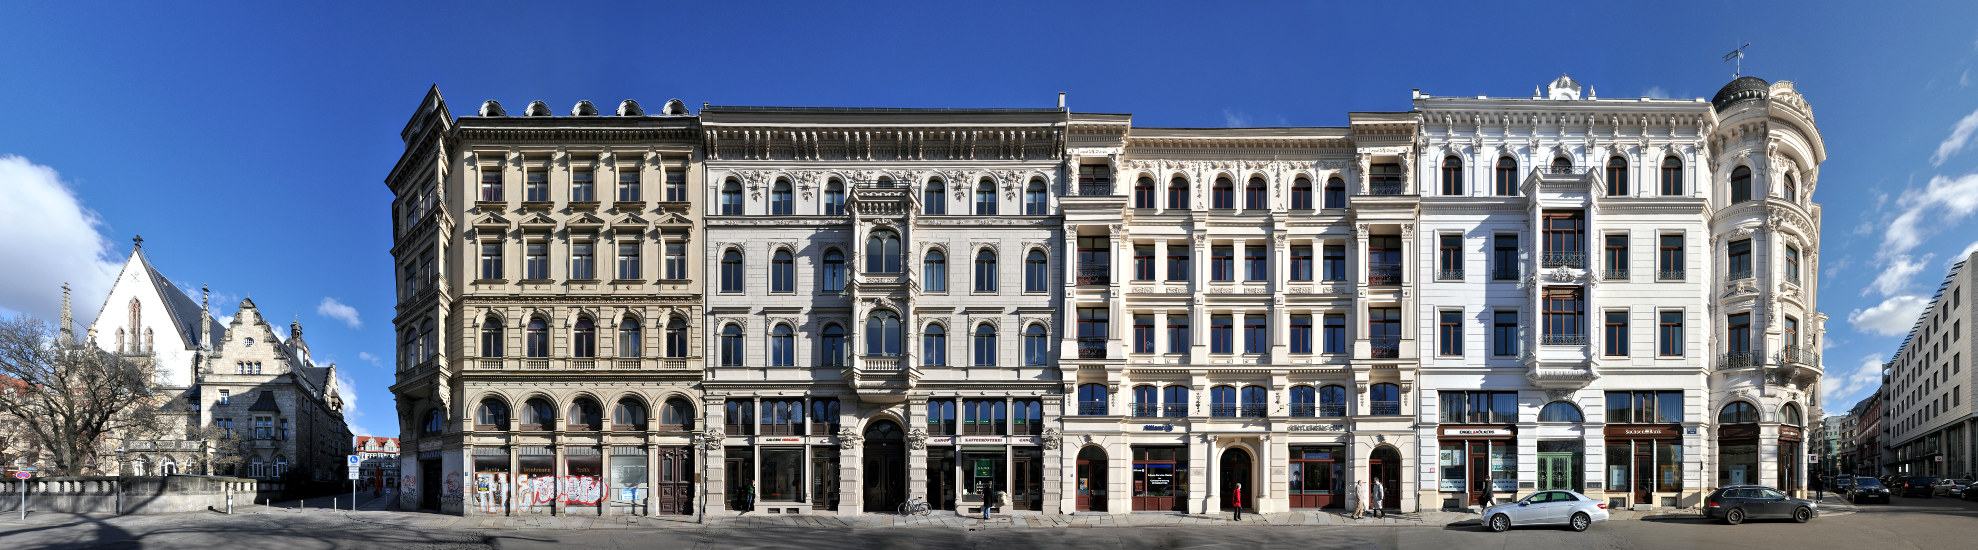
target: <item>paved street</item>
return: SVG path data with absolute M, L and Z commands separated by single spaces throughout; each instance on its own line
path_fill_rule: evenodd
M 1103 518 L 1076 516 L 1054 520 L 1032 517 L 990 522 L 950 517 L 905 521 L 885 515 L 842 518 L 765 517 L 724 518 L 709 526 L 666 520 L 583 518 L 474 519 L 380 510 L 382 501 L 361 503 L 359 512 L 326 510 L 328 500 L 311 500 L 309 510 L 300 512 L 292 501 L 271 507 L 245 506 L 232 517 L 215 513 L 91 518 L 50 514 L 34 515 L 24 524 L 13 515 L 0 520 L 0 548 L 209 548 L 219 546 L 267 548 L 507 548 L 912 548 L 1253 548 L 1268 545 L 1332 548 L 1702 548 L 1735 545 L 1763 547 L 1787 541 L 1795 548 L 1969 548 L 1971 527 L 1978 526 L 1978 503 L 1942 498 L 1904 498 L 1892 504 L 1856 508 L 1828 499 L 1829 514 L 1804 525 L 1783 521 L 1761 521 L 1734 526 L 1676 515 L 1638 515 L 1626 512 L 1581 534 L 1554 528 L 1519 529 L 1503 534 L 1485 532 L 1470 515 L 1431 513 L 1385 522 L 1351 523 L 1349 519 L 1287 516 L 1247 517 L 1241 526 L 1225 518 L 1146 515 Z M 1314 525 L 1280 525 L 1310 521 Z

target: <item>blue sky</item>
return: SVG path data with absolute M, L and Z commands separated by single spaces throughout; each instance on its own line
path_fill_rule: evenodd
M 1825 204 L 1821 309 L 1828 313 L 1828 412 L 1843 411 L 1879 381 L 1873 366 L 1892 353 L 1956 253 L 1978 243 L 1978 139 L 1978 4 L 1639 3 L 1612 8 L 1580 3 L 1375 4 L 1167 3 L 905 3 L 848 7 L 844 3 L 538 4 L 495 2 L 444 5 L 188 6 L 0 2 L 0 256 L 0 309 L 54 317 L 60 281 L 77 282 L 80 318 L 90 318 L 133 233 L 144 235 L 149 258 L 187 288 L 209 283 L 231 311 L 238 298 L 251 295 L 269 318 L 300 316 L 319 360 L 337 361 L 356 395 L 358 432 L 395 435 L 390 396 L 393 306 L 387 192 L 381 181 L 401 151 L 397 134 L 429 85 L 438 84 L 459 115 L 492 97 L 514 108 L 540 98 L 561 112 L 580 99 L 607 106 L 629 97 L 653 107 L 672 97 L 688 104 L 957 107 L 1047 107 L 1064 91 L 1074 111 L 1132 113 L 1142 126 L 1340 125 L 1349 111 L 1406 111 L 1411 88 L 1438 95 L 1520 96 L 1566 72 L 1604 97 L 1708 97 L 1732 76 L 1722 54 L 1750 41 L 1745 74 L 1796 81 L 1814 109 L 1829 151 L 1815 200 Z

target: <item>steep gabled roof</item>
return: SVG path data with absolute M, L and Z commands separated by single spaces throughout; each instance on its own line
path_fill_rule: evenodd
M 123 274 L 135 270 L 144 277 L 164 304 L 168 317 L 176 331 L 195 347 L 199 346 L 201 311 L 200 306 L 154 267 L 143 254 L 141 247 L 135 247 L 117 279 L 122 280 Z M 215 335 L 224 334 L 224 328 L 216 321 L 209 321 L 211 333 Z M 99 311 L 105 312 L 110 311 L 109 296 L 105 295 L 105 304 Z M 100 313 L 97 322 L 102 322 Z

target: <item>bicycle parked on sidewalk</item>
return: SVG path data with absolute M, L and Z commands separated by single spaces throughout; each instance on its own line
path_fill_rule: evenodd
M 927 502 L 920 498 L 911 498 L 899 505 L 898 510 L 898 514 L 903 516 L 912 515 L 926 515 L 930 513 L 931 509 Z

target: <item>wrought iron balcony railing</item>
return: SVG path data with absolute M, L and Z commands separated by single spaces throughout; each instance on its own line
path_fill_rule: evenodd
M 1812 366 L 1820 366 L 1819 355 L 1816 349 L 1808 346 L 1788 346 L 1775 354 L 1775 362 L 1781 364 L 1792 364 Z
M 1173 404 L 1172 403 L 1162 405 L 1162 417 L 1181 418 L 1189 416 L 1188 406 L 1185 404 Z
M 1400 345 L 1400 337 L 1396 336 L 1370 337 L 1370 358 L 1398 358 Z
M 1394 286 L 1401 285 L 1403 281 L 1401 264 L 1397 262 L 1370 262 L 1368 266 L 1368 284 L 1376 286 Z
M 1110 264 L 1100 264 L 1098 265 L 1081 265 L 1077 267 L 1076 285 L 1107 285 L 1110 281 Z
M 1754 274 L 1752 270 L 1747 269 L 1727 272 L 1726 281 L 1735 281 L 1754 278 Z
M 1371 406 L 1369 411 L 1374 415 L 1401 415 L 1400 402 L 1397 400 L 1375 400 L 1370 402 Z
M 1078 406 L 1079 415 L 1086 416 L 1102 416 L 1108 414 L 1106 402 L 1100 401 L 1081 401 Z
M 1078 357 L 1082 359 L 1102 359 L 1107 357 L 1107 340 L 1104 338 L 1079 338 L 1076 342 Z
M 1588 336 L 1584 334 L 1545 334 L 1541 336 L 1541 345 L 1564 346 L 1581 346 L 1586 345 L 1590 342 Z
M 1211 404 L 1211 417 L 1236 417 L 1238 408 L 1236 404 Z
M 1630 278 L 1630 270 L 1623 268 L 1610 268 L 1605 271 L 1605 279 L 1612 280 L 1626 280 Z
M 1441 269 L 1437 271 L 1437 280 L 1462 280 L 1466 272 L 1461 268 L 1455 269 Z
M 1542 256 L 1542 265 L 1547 268 L 1558 267 L 1584 268 L 1586 260 L 1585 252 L 1575 251 L 1545 251 Z
M 1156 417 L 1159 413 L 1159 405 L 1154 403 L 1135 403 L 1133 406 L 1133 415 L 1137 417 Z
M 1657 270 L 1657 281 L 1680 281 L 1684 280 L 1685 276 L 1684 270 L 1678 269 L 1674 270 Z
M 1078 185 L 1078 196 L 1111 196 L 1113 193 L 1113 182 L 1109 180 L 1102 181 L 1080 181 Z
M 1405 189 L 1404 183 L 1396 182 L 1372 182 L 1369 186 L 1369 194 L 1374 195 L 1401 195 Z
M 1718 369 L 1732 369 L 1758 366 L 1762 365 L 1762 355 L 1755 351 L 1737 352 L 1721 354 L 1718 360 Z

